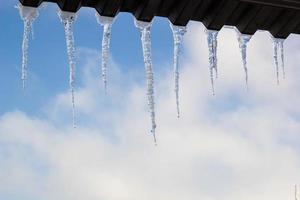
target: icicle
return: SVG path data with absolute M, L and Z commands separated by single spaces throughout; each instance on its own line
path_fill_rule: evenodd
M 286 40 L 279 38 L 274 38 L 272 35 L 271 37 L 273 45 L 273 56 L 276 69 L 277 81 L 278 86 L 279 84 L 279 65 L 278 56 L 280 50 L 281 65 L 283 74 L 283 78 L 285 78 L 285 74 L 284 57 L 284 41 Z
M 32 29 L 33 23 L 38 16 L 39 14 L 39 9 L 34 7 L 23 6 L 22 4 L 19 4 L 15 7 L 19 9 L 20 16 L 24 23 L 24 29 L 22 47 L 22 66 L 21 70 L 22 72 L 21 79 L 23 83 L 23 90 L 25 90 L 28 73 L 27 71 L 28 67 L 28 55 L 29 43 L 29 39 L 30 33 Z
M 31 38 L 34 39 L 35 37 L 34 28 L 34 24 L 32 24 L 31 27 Z
M 213 95 L 215 95 L 214 82 L 214 75 L 213 71 L 215 70 L 215 75 L 217 79 L 218 75 L 217 60 L 217 41 L 218 31 L 214 30 L 210 30 L 206 29 L 207 38 L 209 53 L 209 60 L 210 76 L 211 80 L 212 88 Z
M 66 40 L 68 58 L 69 62 L 69 68 L 70 72 L 69 77 L 69 83 L 71 92 L 72 108 L 73 124 L 73 128 L 76 128 L 75 119 L 75 92 L 75 49 L 73 31 L 73 24 L 76 19 L 76 14 L 74 13 L 62 11 L 60 10 L 58 14 L 62 23 L 64 24 L 64 28 Z
M 281 55 L 281 64 L 283 75 L 283 79 L 285 79 L 285 69 L 284 54 L 284 42 L 285 40 L 284 39 L 280 39 L 279 42 L 280 51 Z
M 245 72 L 245 79 L 247 88 L 248 90 L 248 75 L 247 58 L 247 45 L 250 40 L 252 36 L 250 35 L 240 33 L 238 29 L 236 29 L 237 36 L 239 44 L 240 51 L 241 51 L 243 67 Z
M 155 145 L 156 143 L 156 136 L 155 131 L 156 127 L 155 116 L 155 111 L 154 90 L 154 82 L 152 65 L 151 54 L 151 30 L 150 32 L 151 26 L 151 22 L 147 22 L 139 21 L 135 19 L 135 26 L 140 30 L 141 34 L 141 38 L 143 51 L 145 68 L 146 72 L 147 86 L 147 96 L 148 100 L 149 110 L 151 117 L 151 123 L 152 127 L 151 128 L 151 133 L 153 134 Z
M 186 27 L 182 26 L 177 26 L 170 23 L 171 28 L 173 33 L 174 43 L 174 70 L 175 88 L 176 101 L 177 115 L 178 119 L 180 116 L 179 97 L 179 58 L 181 45 L 183 38 L 183 37 L 187 30 L 186 31 Z
M 26 83 L 28 74 L 28 57 L 29 41 L 30 27 L 31 25 L 30 21 L 26 20 L 24 22 L 24 31 L 23 35 L 22 50 L 22 64 L 21 75 L 23 91 L 25 91 L 26 87 Z
M 278 55 L 278 49 L 279 45 L 277 39 L 275 38 L 273 38 L 273 54 L 274 62 L 276 70 L 277 83 L 279 86 L 279 70 Z
M 109 60 L 109 53 L 111 34 L 111 28 L 114 21 L 114 18 L 110 17 L 102 16 L 97 13 L 96 16 L 98 22 L 102 27 L 103 25 L 103 30 L 102 49 L 102 68 L 101 66 L 102 73 L 102 77 L 104 85 L 105 93 L 107 90 L 107 67 Z
M 214 53 L 213 52 L 214 57 L 215 67 L 214 66 L 215 70 L 215 75 L 217 79 L 218 77 L 218 72 L 217 57 L 217 45 L 218 47 L 217 38 L 218 32 L 213 35 L 213 39 Z

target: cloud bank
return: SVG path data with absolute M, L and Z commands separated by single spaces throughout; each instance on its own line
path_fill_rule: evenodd
M 249 84 L 250 90 L 246 91 L 243 68 L 234 30 L 222 30 L 219 36 L 219 66 L 220 76 L 216 83 L 216 96 L 211 96 L 208 66 L 206 38 L 201 25 L 195 23 L 190 25 L 184 44 L 184 53 L 181 60 L 180 94 L 181 118 L 176 118 L 175 96 L 173 88 L 172 66 L 155 63 L 156 102 L 158 147 L 153 146 L 152 137 L 149 133 L 150 124 L 147 109 L 144 83 L 141 79 L 145 76 L 126 70 L 118 63 L 112 63 L 110 74 L 109 96 L 104 96 L 98 70 L 98 51 L 80 48 L 80 87 L 77 91 L 77 103 L 78 129 L 72 130 L 70 120 L 70 100 L 68 92 L 59 94 L 48 102 L 43 109 L 47 117 L 40 118 L 17 111 L 6 113 L 0 119 L 0 197 L 4 199 L 87 200 L 166 200 L 199 199 L 208 200 L 293 199 L 293 185 L 299 183 L 300 158 L 299 153 L 300 108 L 298 104 L 300 97 L 300 71 L 298 67 L 300 39 L 292 35 L 286 42 L 287 78 L 277 87 L 272 57 L 272 47 L 267 33 L 258 33 L 253 37 L 248 50 Z

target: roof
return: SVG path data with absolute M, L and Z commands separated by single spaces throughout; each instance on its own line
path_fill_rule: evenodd
M 225 25 L 236 26 L 243 34 L 253 34 L 258 30 L 268 30 L 274 37 L 281 38 L 286 38 L 292 33 L 300 34 L 300 0 L 19 0 L 25 6 L 37 7 L 44 2 L 50 2 L 57 3 L 61 10 L 72 12 L 76 12 L 82 7 L 88 7 L 95 8 L 99 14 L 112 17 L 117 15 L 120 12 L 128 12 L 133 14 L 138 20 L 145 21 L 151 21 L 156 16 L 167 17 L 173 24 L 183 26 L 187 25 L 190 20 L 202 22 L 208 29 L 219 30 Z

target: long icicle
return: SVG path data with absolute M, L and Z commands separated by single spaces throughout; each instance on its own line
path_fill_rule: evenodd
M 210 30 L 206 29 L 207 39 L 208 46 L 209 52 L 209 64 L 211 83 L 212 87 L 212 91 L 213 95 L 215 95 L 214 80 L 214 72 L 212 71 L 215 71 L 215 75 L 217 79 L 218 75 L 217 62 L 217 41 L 218 31 L 214 30 Z
M 185 26 L 177 26 L 170 23 L 170 27 L 171 27 L 173 33 L 174 45 L 174 56 L 173 60 L 174 70 L 175 89 L 176 100 L 177 116 L 179 119 L 180 115 L 179 96 L 179 58 L 181 45 L 183 38 L 183 37 L 186 32 L 187 31 Z
M 69 65 L 70 74 L 69 75 L 69 84 L 71 93 L 72 107 L 72 114 L 73 128 L 76 128 L 75 111 L 75 49 L 73 31 L 73 24 L 76 19 L 76 14 L 74 13 L 62 11 L 60 10 L 58 13 L 62 23 L 64 24 L 64 28 L 66 41 L 67 50 Z
M 145 22 L 136 20 L 134 22 L 136 27 L 140 30 L 143 51 L 144 61 L 146 73 L 147 91 L 147 95 L 149 110 L 151 118 L 151 132 L 153 136 L 155 144 L 156 145 L 157 143 L 155 131 L 156 127 L 155 116 L 155 110 L 154 89 L 154 80 L 152 64 L 151 55 L 151 30 L 150 32 L 151 26 L 151 22 Z
M 251 35 L 243 34 L 237 29 L 236 30 L 237 36 L 239 44 L 240 51 L 241 53 L 243 66 L 245 74 L 245 78 L 247 90 L 248 90 L 248 75 L 247 58 L 247 45 L 251 39 L 252 37 Z
M 111 31 L 112 25 L 114 21 L 114 18 L 110 17 L 102 16 L 97 13 L 96 16 L 98 22 L 102 27 L 103 25 L 103 30 L 102 49 L 102 57 L 101 72 L 104 86 L 105 92 L 106 94 L 107 90 L 107 68 L 109 60 L 109 54 L 111 35 Z
M 32 29 L 33 23 L 38 16 L 39 14 L 39 9 L 34 7 L 23 6 L 22 4 L 19 4 L 15 7 L 20 10 L 19 11 L 22 21 L 23 19 L 24 27 L 23 37 L 22 48 L 22 59 L 21 76 L 23 91 L 25 91 L 26 87 L 26 83 L 28 76 L 28 53 L 29 45 L 30 33 Z
M 21 76 L 23 91 L 27 90 L 26 89 L 26 84 L 28 76 L 28 58 L 29 40 L 31 22 L 29 20 L 25 20 L 24 23 L 24 31 L 23 35 L 22 50 L 22 61 Z

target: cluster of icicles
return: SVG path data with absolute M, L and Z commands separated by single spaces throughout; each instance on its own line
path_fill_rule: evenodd
M 156 130 L 155 113 L 154 86 L 154 80 L 151 56 L 151 22 L 147 22 L 139 21 L 135 19 L 134 23 L 141 33 L 141 38 L 146 75 L 147 91 L 147 97 L 151 122 L 151 132 L 156 144 L 155 128 Z M 70 74 L 69 75 L 69 82 L 71 94 L 73 118 L 73 127 L 76 128 L 75 111 L 75 99 L 74 95 L 75 91 L 75 51 L 73 31 L 73 25 L 76 19 L 76 14 L 59 10 L 58 13 L 60 19 L 64 26 Z M 23 87 L 25 90 L 27 75 L 29 37 L 34 21 L 38 16 L 39 12 L 39 8 L 23 6 L 20 4 L 16 7 L 19 9 L 21 17 L 24 23 L 24 31 L 22 47 L 22 77 Z M 111 28 L 115 18 L 103 16 L 96 14 L 97 21 L 103 28 L 102 53 L 101 73 L 105 91 L 107 90 L 107 70 L 109 59 L 109 51 L 111 35 Z M 180 118 L 179 99 L 179 56 L 183 37 L 187 30 L 185 26 L 177 26 L 170 23 L 173 34 L 174 42 L 174 56 L 173 60 L 174 66 L 174 88 L 176 99 L 177 117 Z M 210 30 L 206 30 L 209 54 L 209 68 L 213 95 L 215 96 L 214 79 L 218 77 L 217 57 L 218 35 L 219 32 L 215 30 Z M 284 40 L 272 37 L 274 53 L 274 61 L 276 69 L 277 78 L 277 82 L 279 85 L 279 62 L 278 55 L 280 51 L 281 65 L 283 72 L 283 77 L 285 76 L 284 67 Z M 251 38 L 251 35 L 242 34 L 236 29 L 240 50 L 241 51 L 243 67 L 245 72 L 245 78 L 247 87 L 248 89 L 247 47 L 247 45 Z

